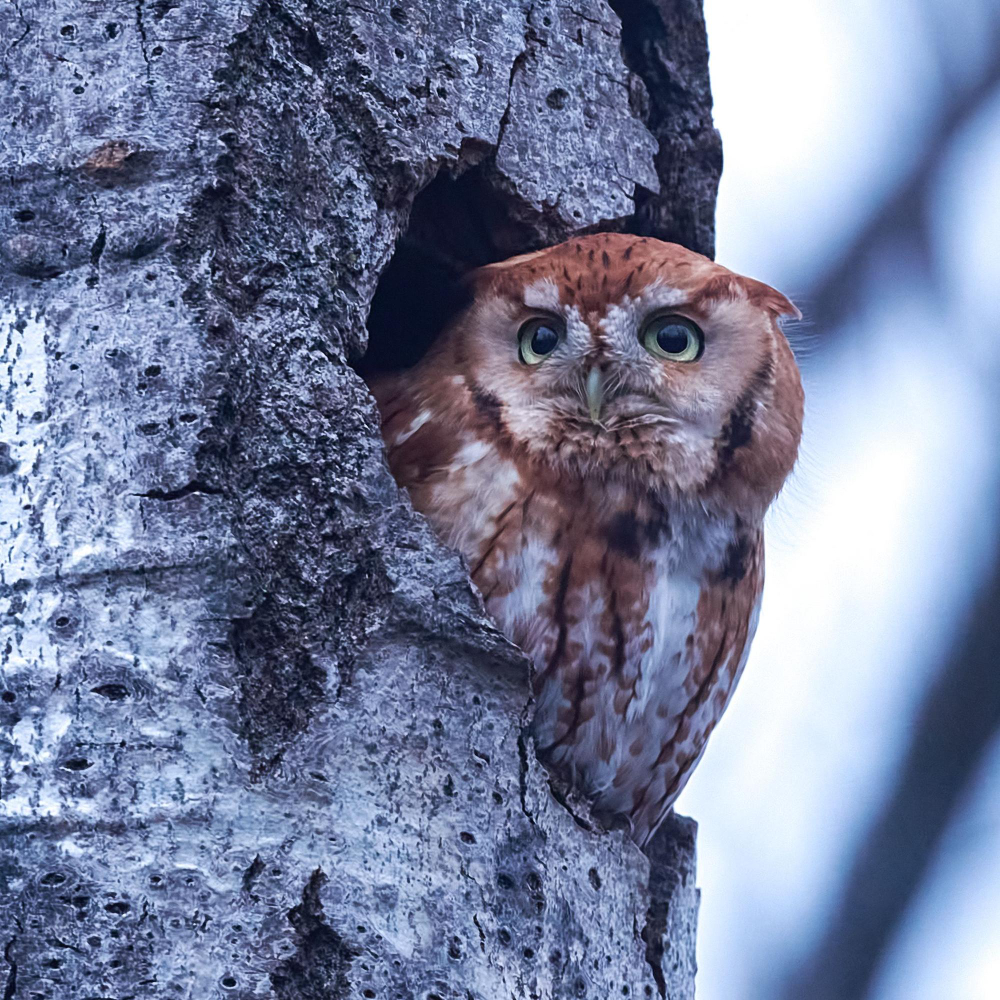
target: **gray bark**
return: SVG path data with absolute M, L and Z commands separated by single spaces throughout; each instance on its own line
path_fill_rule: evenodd
M 410 215 L 453 220 L 423 238 L 465 261 L 527 249 L 588 227 L 633 228 L 711 251 L 711 214 L 720 156 L 710 116 L 704 31 L 697 0 L 615 3 L 632 38 L 606 4 L 479 0 L 311 2 L 8 0 L 0 8 L 3 193 L 0 209 L 0 710 L 4 755 L 0 789 L 0 977 L 4 1000 L 151 997 L 399 998 L 693 996 L 695 908 L 693 823 L 673 819 L 647 859 L 619 832 L 601 833 L 554 799 L 521 729 L 529 713 L 526 660 L 492 628 L 457 556 L 439 545 L 386 472 L 372 401 L 351 366 L 365 352 L 368 303 Z

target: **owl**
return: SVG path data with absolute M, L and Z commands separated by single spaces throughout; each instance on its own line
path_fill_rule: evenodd
M 391 472 L 444 540 L 462 553 L 489 612 L 506 635 L 532 660 L 535 707 L 531 728 L 539 757 L 562 784 L 590 801 L 594 815 L 607 824 L 625 824 L 640 848 L 648 843 L 689 777 L 736 688 L 757 623 L 763 580 L 763 516 L 794 465 L 801 431 L 803 396 L 797 365 L 778 321 L 799 311 L 782 293 L 674 244 L 619 234 L 598 234 L 482 267 L 468 274 L 469 304 L 443 331 L 419 363 L 405 371 L 371 376 Z

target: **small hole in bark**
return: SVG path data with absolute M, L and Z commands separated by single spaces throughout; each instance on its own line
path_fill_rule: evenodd
M 113 902 L 105 905 L 104 909 L 108 912 L 118 915 L 122 915 L 128 912 L 131 908 L 130 904 L 126 902 Z M 113 936 L 116 932 L 112 932 Z
M 85 758 L 72 758 L 63 762 L 61 766 L 65 769 L 75 771 L 82 771 L 88 769 L 93 766 L 93 763 Z
M 107 38 L 112 39 L 116 38 L 120 32 L 121 29 L 119 23 L 111 23 L 105 24 L 105 34 Z
M 100 946 L 102 942 L 100 937 L 96 935 L 92 935 L 87 938 L 87 944 L 95 948 Z
M 156 364 L 146 367 L 144 374 L 150 377 L 154 377 L 158 376 L 161 372 L 161 366 Z
M 236 988 L 237 983 L 236 979 L 230 976 L 226 976 L 221 980 L 222 986 L 228 989 Z
M 79 95 L 84 93 L 85 89 L 82 85 L 78 85 L 73 88 L 73 94 Z
M 546 98 L 546 103 L 550 108 L 558 110 L 564 108 L 569 97 L 568 92 L 562 88 L 556 88 L 549 92 Z
M 503 945 L 509 945 L 511 941 L 511 936 L 508 930 L 502 927 L 498 932 L 498 938 Z
M 0 697 L 4 703 L 13 703 L 16 699 L 16 694 L 11 691 L 4 691 Z
M 602 883 L 599 874 L 595 868 L 590 868 L 588 874 L 589 879 L 592 886 L 595 890 L 600 890 Z
M 401 60 L 405 58 L 405 51 L 397 46 L 394 50 L 394 54 L 397 58 Z
M 66 881 L 66 876 L 57 872 L 48 872 L 40 880 L 41 884 L 47 886 L 53 886 L 61 884 Z
M 390 12 L 392 18 L 398 23 L 404 25 L 408 23 L 408 16 L 405 10 L 399 6 L 394 6 Z
M 35 218 L 35 213 L 29 209 L 23 209 L 14 213 L 14 218 L 17 222 L 24 223 L 31 221 Z
M 129 696 L 130 692 L 124 685 L 115 683 L 108 683 L 91 689 L 92 693 L 97 694 L 111 701 L 119 701 L 123 700 Z
M 78 909 L 84 909 L 90 904 L 90 897 L 82 895 L 71 897 L 71 904 Z
M 75 37 L 77 33 L 76 25 L 66 24 L 61 27 L 60 34 L 62 37 L 71 39 Z
M 163 50 L 162 46 L 155 46 L 151 51 L 151 56 L 156 57 L 163 54 Z
M 463 830 L 460 834 L 460 838 L 464 843 L 469 844 L 476 844 L 476 839 L 474 835 Z

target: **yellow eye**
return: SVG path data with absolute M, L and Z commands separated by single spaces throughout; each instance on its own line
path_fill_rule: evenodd
M 555 350 L 562 338 L 564 330 L 560 321 L 554 318 L 541 317 L 529 320 L 522 325 L 518 334 L 519 354 L 521 361 L 532 366 L 540 363 Z
M 642 338 L 645 349 L 654 356 L 662 359 L 681 362 L 697 361 L 704 351 L 704 336 L 700 328 L 692 321 L 685 317 L 677 315 L 661 315 L 650 320 L 643 329 Z

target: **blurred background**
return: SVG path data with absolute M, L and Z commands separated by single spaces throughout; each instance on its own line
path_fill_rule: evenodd
M 790 332 L 803 369 L 808 404 L 802 461 L 769 521 L 767 584 L 758 636 L 740 687 L 677 809 L 699 819 L 699 879 L 702 889 L 698 1000 L 996 1000 L 1000 995 L 1000 503 L 1000 5 L 986 0 L 756 0 L 705 0 L 716 116 L 726 148 L 717 226 L 719 262 L 781 288 L 799 303 L 807 319 Z

